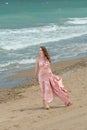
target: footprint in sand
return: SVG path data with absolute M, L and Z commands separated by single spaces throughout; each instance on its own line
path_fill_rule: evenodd
M 17 124 L 14 124 L 16 125 L 13 125 L 13 127 L 18 127 L 16 128 L 21 127 Z

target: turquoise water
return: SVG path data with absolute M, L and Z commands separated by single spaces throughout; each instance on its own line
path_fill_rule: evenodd
M 12 74 L 22 70 L 27 69 L 34 67 L 35 67 L 35 60 L 38 54 L 38 52 L 39 46 L 43 45 L 46 46 L 52 58 L 52 62 L 60 61 L 82 57 L 87 56 L 87 1 L 85 0 L 72 0 L 74 1 L 68 0 L 14 0 L 0 0 L 0 75 L 2 75 L 0 78 L 0 87 L 10 87 L 20 84 L 21 80 L 16 80 L 16 82 L 11 79 L 9 80 L 7 77 Z
M 72 0 L 74 1 L 68 0 L 21 0 L 23 1 L 19 0 L 4 0 L 0 1 L 0 28 L 26 28 L 32 26 L 37 26 L 46 24 L 51 23 L 60 23 L 64 20 L 66 20 L 63 18 L 83 17 L 87 17 L 87 1 L 85 0 Z

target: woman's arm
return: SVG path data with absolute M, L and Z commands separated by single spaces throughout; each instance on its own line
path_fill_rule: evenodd
M 39 58 L 37 58 L 36 61 L 36 65 L 34 74 L 34 78 L 35 80 L 39 69 Z

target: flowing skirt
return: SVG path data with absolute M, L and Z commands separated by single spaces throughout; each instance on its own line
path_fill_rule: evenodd
M 55 96 L 60 98 L 64 103 L 64 104 L 68 106 L 70 103 L 71 105 L 71 101 L 70 101 L 68 92 L 65 88 L 64 90 L 64 86 L 62 82 L 62 78 L 59 77 L 53 74 L 48 77 L 50 78 L 44 78 L 44 76 L 42 80 L 39 80 L 39 82 L 41 90 L 41 95 L 43 100 L 49 103 L 52 101 Z

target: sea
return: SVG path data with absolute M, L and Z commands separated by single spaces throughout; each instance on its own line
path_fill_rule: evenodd
M 0 88 L 5 88 L 18 86 L 24 83 L 25 83 L 25 79 L 20 78 L 10 79 L 8 77 L 20 71 L 33 68 L 35 67 L 36 56 L 37 57 L 39 53 L 39 48 L 40 46 L 44 46 L 47 48 L 52 60 L 52 63 L 55 62 L 78 58 L 87 56 L 87 0 L 0 0 Z

